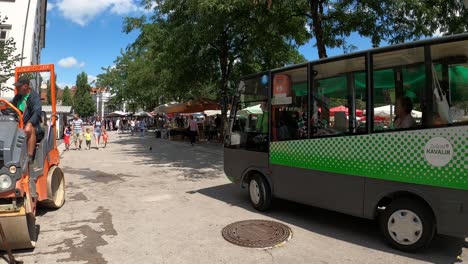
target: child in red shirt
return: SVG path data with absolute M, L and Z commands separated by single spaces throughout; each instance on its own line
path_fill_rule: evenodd
M 103 139 L 104 143 L 104 148 L 106 147 L 108 139 L 108 135 L 105 129 L 103 129 L 102 134 Z
M 69 151 L 70 143 L 71 132 L 71 128 L 68 126 L 66 127 L 65 128 L 64 133 L 64 137 L 65 151 Z

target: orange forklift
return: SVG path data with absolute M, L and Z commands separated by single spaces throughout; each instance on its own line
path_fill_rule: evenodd
M 51 97 L 52 105 L 52 114 L 50 120 L 47 120 L 47 115 L 43 111 L 41 125 L 45 136 L 36 144 L 35 153 L 31 161 L 27 154 L 27 143 L 25 133 L 23 129 L 23 113 L 4 98 L 0 98 L 0 219 L 0 250 L 23 249 L 34 248 L 37 240 L 37 232 L 35 223 L 36 211 L 37 206 L 55 209 L 61 208 L 65 201 L 65 181 L 63 172 L 59 167 L 60 160 L 56 142 L 56 101 L 54 64 L 16 67 L 15 74 L 16 81 L 23 74 L 50 72 Z

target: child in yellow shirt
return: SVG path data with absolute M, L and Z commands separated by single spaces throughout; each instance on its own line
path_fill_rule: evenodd
M 84 134 L 87 148 L 89 150 L 91 146 L 91 137 L 90 130 L 88 127 L 86 130 L 86 133 Z

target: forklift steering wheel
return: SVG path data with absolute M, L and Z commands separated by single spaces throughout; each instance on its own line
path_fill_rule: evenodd
M 8 101 L 2 98 L 0 98 L 0 108 L 2 111 L 3 115 L 7 115 L 15 118 L 15 119 L 18 123 L 18 127 L 22 129 L 23 127 L 23 123 L 22 125 L 23 120 L 23 116 L 21 111 Z

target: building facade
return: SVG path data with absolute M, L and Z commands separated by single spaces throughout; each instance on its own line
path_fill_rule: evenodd
M 25 66 L 39 64 L 41 60 L 41 51 L 45 46 L 46 20 L 47 4 L 47 0 L 0 0 L 0 14 L 2 18 L 7 17 L 6 21 L 0 25 L 0 42 L 10 38 L 14 39 L 16 43 L 16 50 L 15 54 L 21 54 L 22 60 L 17 63 L 17 66 Z M 5 82 L 0 84 L 0 97 L 13 97 L 14 91 L 8 88 L 13 88 L 14 76 Z M 40 86 L 40 80 L 39 75 L 31 82 L 37 92 Z
M 102 118 L 106 116 L 110 113 L 112 112 L 112 110 L 108 105 L 109 100 L 113 97 L 112 96 L 110 92 L 109 92 L 107 88 L 96 88 L 92 87 L 91 90 L 91 94 L 96 106 L 96 115 L 101 117 Z

